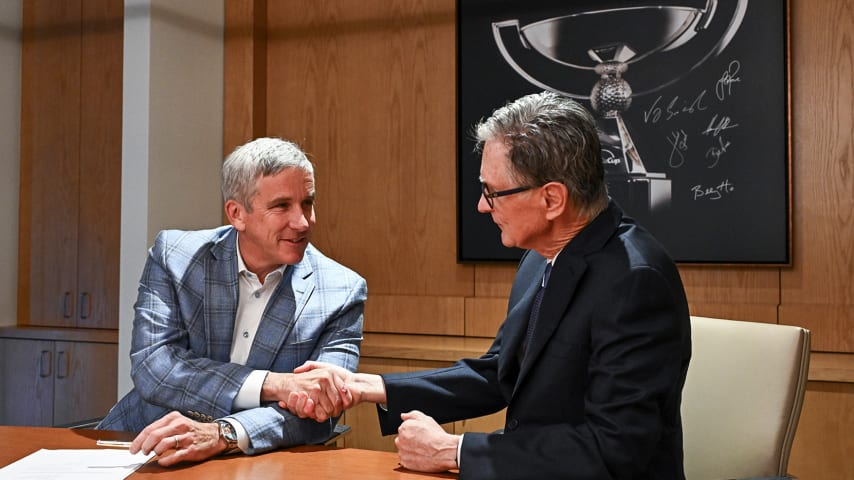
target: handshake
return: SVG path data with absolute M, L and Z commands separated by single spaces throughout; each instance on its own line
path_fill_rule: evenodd
M 310 418 L 320 422 L 339 416 L 345 410 L 353 407 L 362 402 L 386 403 L 385 388 L 381 377 L 377 375 L 350 372 L 344 368 L 326 363 L 310 361 L 295 369 L 293 373 L 269 373 L 262 386 L 261 401 L 276 401 L 281 408 L 285 408 L 300 418 Z

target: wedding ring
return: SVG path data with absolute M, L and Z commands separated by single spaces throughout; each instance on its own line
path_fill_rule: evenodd
M 180 445 L 179 446 L 179 441 L 177 435 L 173 436 L 173 438 L 175 444 L 174 449 L 177 450 L 179 449 Z

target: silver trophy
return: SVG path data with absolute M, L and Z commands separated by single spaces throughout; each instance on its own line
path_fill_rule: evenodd
M 748 0 L 727 1 L 707 0 L 690 2 L 658 2 L 648 5 L 619 6 L 629 2 L 599 2 L 595 10 L 581 10 L 569 6 L 560 15 L 545 19 L 523 22 L 517 19 L 494 22 L 492 26 L 497 47 L 508 64 L 521 76 L 538 87 L 578 99 L 589 101 L 599 120 L 602 155 L 609 191 L 612 196 L 635 206 L 646 206 L 651 214 L 670 205 L 671 181 L 666 174 L 648 171 L 634 142 L 623 116 L 635 97 L 652 93 L 673 84 L 723 50 L 738 30 L 746 11 Z M 615 4 L 610 9 L 600 5 Z M 628 72 L 633 85 L 625 78 Z

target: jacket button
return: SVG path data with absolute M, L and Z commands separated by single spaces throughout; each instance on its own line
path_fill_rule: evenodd
M 507 423 L 506 428 L 509 430 L 515 430 L 518 426 L 518 420 L 514 419 L 510 419 Z

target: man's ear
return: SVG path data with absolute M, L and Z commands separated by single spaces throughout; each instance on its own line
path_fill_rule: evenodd
M 241 232 L 245 230 L 245 218 L 246 212 L 244 207 L 238 202 L 233 199 L 228 199 L 225 204 L 225 213 L 231 225 L 236 229 Z
M 542 193 L 546 211 L 546 219 L 552 220 L 562 215 L 566 208 L 569 197 L 567 188 L 564 184 L 557 182 L 549 182 L 542 187 Z

